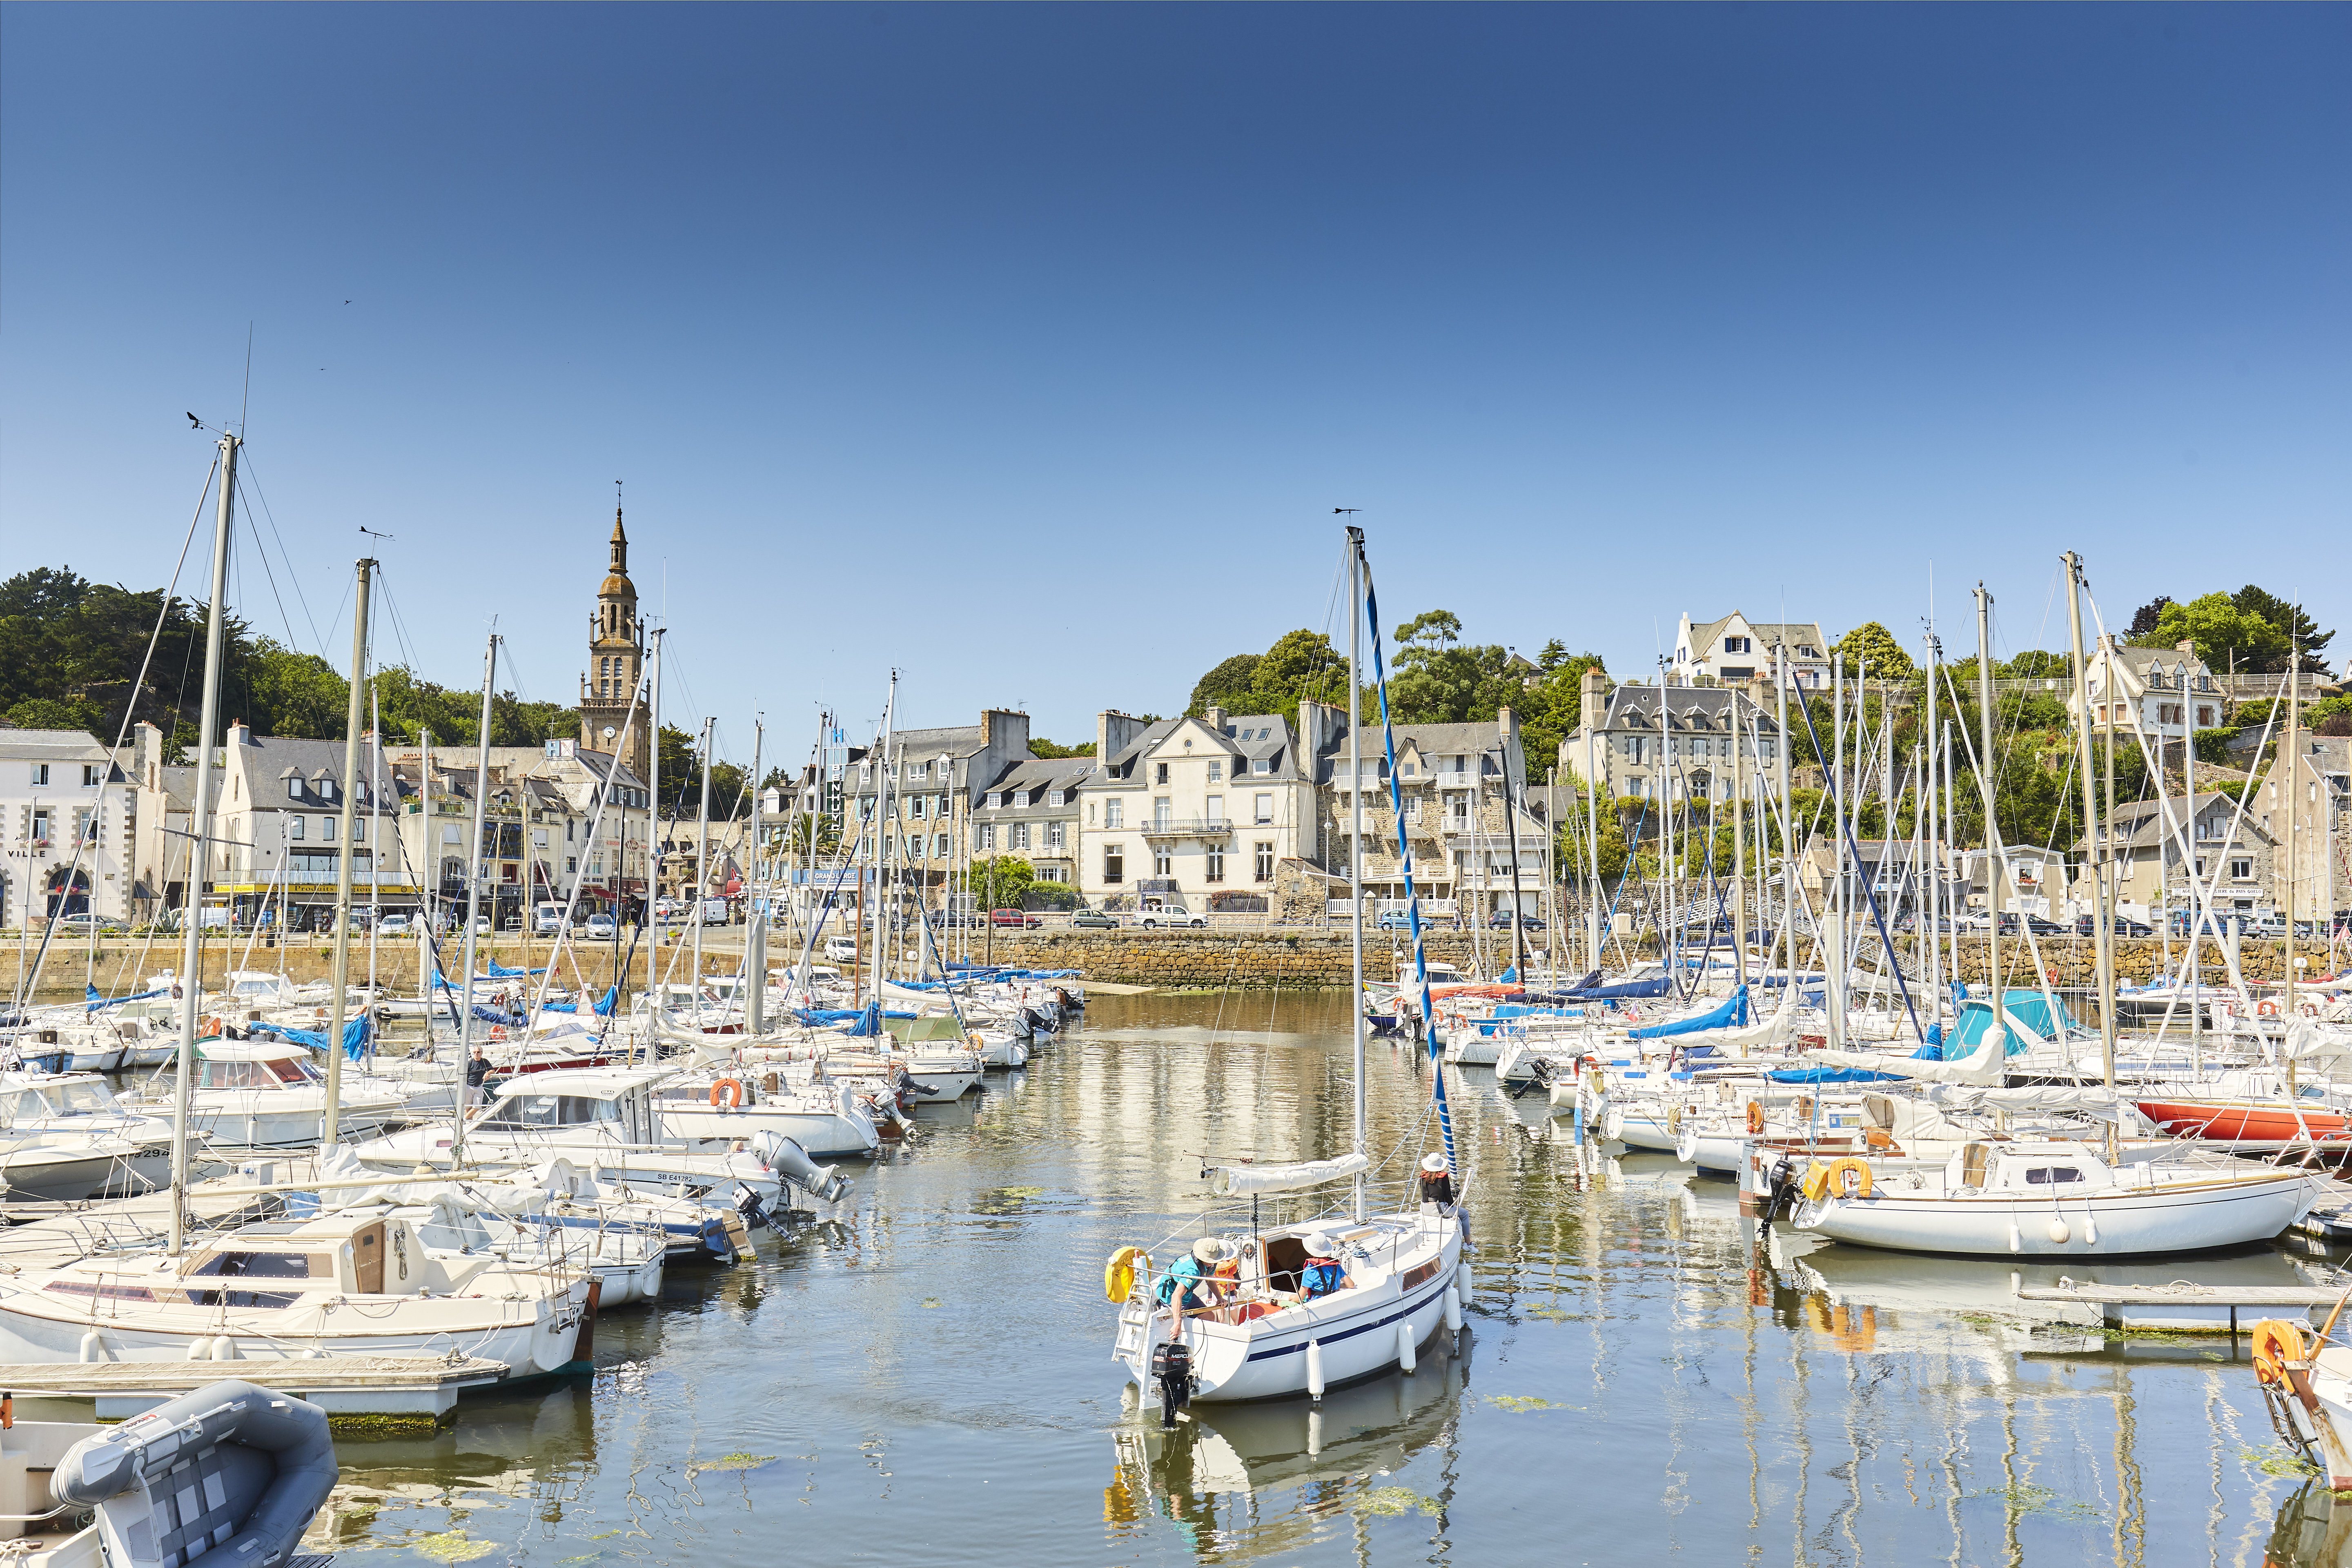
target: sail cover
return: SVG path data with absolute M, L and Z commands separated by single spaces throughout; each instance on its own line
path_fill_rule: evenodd
M 1219 1166 L 1213 1168 L 1212 1191 L 1222 1197 L 1297 1190 L 1351 1177 L 1370 1168 L 1367 1154 L 1360 1152 L 1321 1161 L 1265 1165 Z

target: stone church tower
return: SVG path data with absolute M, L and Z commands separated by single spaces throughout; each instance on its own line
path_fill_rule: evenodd
M 643 784 L 648 776 L 651 744 L 648 712 L 640 699 L 633 721 L 629 713 L 642 679 L 644 635 L 637 613 L 637 595 L 627 574 L 627 543 L 620 510 L 616 505 L 608 572 L 599 590 L 597 606 L 592 616 L 589 670 L 583 678 L 581 702 L 581 748 L 604 753 L 614 750 L 625 725 L 629 738 L 622 750 L 623 761 Z

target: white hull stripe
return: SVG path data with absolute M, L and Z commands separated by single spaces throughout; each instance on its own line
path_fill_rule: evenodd
M 1319 1333 L 1306 1330 L 1284 1331 L 1308 1335 L 1311 1340 L 1327 1345 L 1390 1325 L 1408 1317 L 1436 1300 L 1445 1289 L 1453 1288 L 1450 1277 L 1442 1286 L 1384 1317 L 1335 1332 Z M 1245 1361 L 1252 1362 L 1303 1352 L 1307 1347 L 1307 1339 L 1297 1343 L 1251 1352 Z

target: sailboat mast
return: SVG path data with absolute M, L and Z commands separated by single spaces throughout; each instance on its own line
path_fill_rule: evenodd
M 467 900 L 459 995 L 459 1069 L 462 1075 L 470 1060 L 473 1010 L 471 994 L 474 978 L 482 876 L 486 866 L 485 831 L 488 777 L 488 760 L 499 637 L 494 632 L 488 637 L 478 735 L 476 778 L 466 880 Z M 453 1168 L 463 1165 L 467 1105 L 460 1078 L 453 1134 L 451 1162 Z
M 363 558 L 357 563 L 352 669 L 347 716 L 347 735 L 344 767 L 339 783 L 340 814 L 335 921 L 326 1085 L 326 1105 L 321 1131 L 321 1149 L 334 1149 L 339 1140 L 340 1100 L 350 953 L 349 923 L 355 856 L 353 837 L 366 680 L 367 632 L 373 560 Z
M 1604 721 L 1606 699 L 1603 695 L 1598 703 L 1588 705 L 1586 711 L 1586 759 L 1587 830 L 1586 842 L 1589 879 L 1587 889 L 1588 967 L 1597 972 L 1602 965 L 1602 910 L 1601 879 L 1598 858 L 1598 837 L 1600 775 L 1597 764 L 1598 732 Z M 1584 678 L 1590 681 L 1592 672 L 1589 668 Z
M 183 907 L 184 925 L 181 980 L 181 1024 L 174 1094 L 169 1225 L 169 1254 L 177 1258 L 185 1243 L 185 1205 L 189 1174 L 189 1121 L 200 991 L 201 938 L 205 879 L 210 866 L 207 828 L 223 670 L 223 627 L 239 437 L 224 434 L 220 439 L 222 479 L 213 547 L 211 595 L 206 622 L 206 654 L 197 740 L 197 759 L 191 805 L 190 860 Z
M 715 717 L 707 717 L 701 739 L 701 761 L 698 820 L 697 884 L 692 910 L 693 931 L 692 956 L 695 1005 L 699 1012 L 704 974 L 703 939 L 706 903 L 709 890 L 709 799 L 711 771 L 711 752 L 715 738 Z
M 2077 743 L 2081 780 L 2085 868 L 2091 885 L 2104 1083 L 2111 1095 L 2115 1089 L 2115 1004 L 2112 981 L 2112 936 L 2108 877 L 2108 847 L 2103 841 L 2097 796 L 2088 689 L 2088 675 L 2080 614 L 2080 597 L 2084 573 L 2080 558 L 2070 551 L 2061 557 L 2066 568 L 2074 702 L 2077 712 Z M 2113 651 L 2105 649 L 2101 694 L 2104 706 L 2111 711 L 2120 693 Z
M 1979 637 L 1978 661 L 1980 747 L 1977 763 L 1984 817 L 1983 837 L 1988 868 L 1988 972 L 1991 1008 L 1990 1037 L 2005 1051 L 2008 1036 L 2000 947 L 2000 883 L 2006 856 L 2000 847 L 1992 748 L 1994 732 L 1992 658 L 1990 644 L 1990 616 L 1991 598 L 1980 580 L 1975 590 Z
M 755 720 L 752 767 L 750 776 L 751 805 L 746 838 L 746 872 L 749 879 L 746 904 L 748 921 L 745 942 L 746 1030 L 754 1038 L 762 1032 L 764 1020 L 765 947 L 765 909 L 761 893 L 761 784 L 764 733 L 763 722 Z
M 1360 628 L 1364 617 L 1361 576 L 1363 534 L 1359 528 L 1347 528 L 1349 595 L 1349 622 L 1348 663 L 1351 816 L 1349 863 L 1352 997 L 1351 1004 L 1352 1081 L 1353 1089 L 1352 1152 L 1362 1154 L 1368 1146 L 1364 1079 L 1366 1062 L 1362 915 L 1362 848 L 1364 824 L 1360 666 Z M 1351 1180 L 1352 1215 L 1360 1223 L 1366 1217 L 1365 1175 L 1360 1170 Z M 1434 1019 L 1424 1016 L 1423 1029 L 1434 1031 Z
M 661 725 L 661 653 L 667 627 L 654 627 L 647 667 L 648 706 L 651 743 L 648 753 L 647 846 L 640 924 L 646 934 L 646 977 L 644 994 L 647 1009 L 644 1034 L 646 1059 L 651 1060 L 655 1023 L 660 1002 L 658 966 L 660 934 L 656 919 L 656 903 L 659 895 L 664 847 L 660 820 L 660 757 L 663 735 Z

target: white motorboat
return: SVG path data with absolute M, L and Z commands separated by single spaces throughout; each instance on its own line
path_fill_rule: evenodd
M 2303 1216 L 2323 1190 L 2326 1177 L 2198 1155 L 2112 1166 L 2087 1142 L 2022 1142 L 1969 1143 L 1940 1169 L 1913 1170 L 1895 1181 L 1877 1182 L 1862 1157 L 1817 1163 L 1808 1174 L 1792 1227 L 1855 1245 L 1957 1256 L 2124 1257 L 2204 1250 L 2272 1239 Z
M 663 1139 L 679 1143 L 691 1152 L 709 1152 L 744 1142 L 764 1130 L 791 1139 L 817 1158 L 861 1157 L 872 1153 L 880 1143 L 880 1122 L 864 1090 L 853 1083 L 835 1081 L 812 1070 L 814 1064 L 794 1063 L 767 1073 L 705 1078 L 671 1076 L 653 1086 L 652 1101 Z
M 172 1128 L 168 1119 L 135 1113 L 120 1104 L 104 1079 L 93 1074 L 0 1073 L 0 1118 L 16 1131 L 67 1134 L 113 1140 L 132 1148 L 123 1158 L 120 1179 L 102 1191 L 135 1194 L 168 1180 Z
M 190 1125 L 194 1131 L 219 1145 L 244 1148 L 292 1148 L 317 1145 L 322 1139 L 326 1101 L 326 1079 L 307 1048 L 295 1044 L 207 1038 L 196 1044 L 196 1076 L 190 1090 Z M 406 1101 L 401 1094 L 370 1085 L 354 1072 L 341 1078 L 338 1127 L 344 1138 L 363 1137 L 403 1117 Z M 156 1097 L 127 1100 L 125 1108 L 140 1114 L 164 1117 L 172 1115 L 170 1092 L 159 1089 Z

